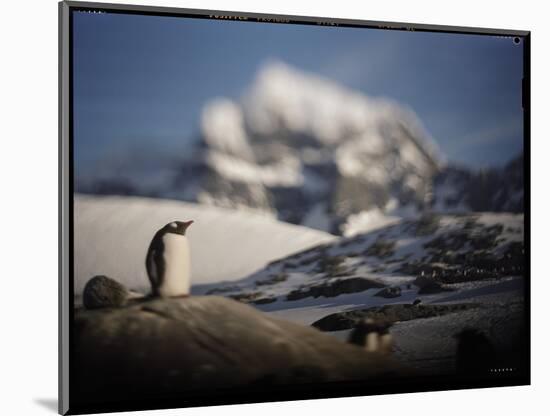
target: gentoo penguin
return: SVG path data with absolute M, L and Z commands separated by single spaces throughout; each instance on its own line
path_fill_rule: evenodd
M 172 221 L 156 232 L 150 244 L 146 257 L 146 267 L 148 275 L 152 288 L 152 295 L 158 297 L 173 297 L 190 295 L 190 288 L 191 268 L 189 242 L 185 234 L 187 229 L 194 221 Z
M 376 352 L 386 354 L 390 353 L 392 349 L 393 341 L 391 334 L 389 332 L 389 328 L 391 324 L 384 322 L 377 322 L 370 317 L 359 322 L 355 327 L 351 333 L 348 341 L 353 344 L 364 347 L 369 352 Z

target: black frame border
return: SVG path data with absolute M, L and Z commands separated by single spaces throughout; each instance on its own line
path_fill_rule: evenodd
M 59 317 L 58 349 L 59 369 L 59 393 L 58 410 L 60 414 L 74 414 L 175 408 L 344 397 L 481 388 L 529 385 L 531 374 L 531 326 L 531 223 L 530 186 L 531 154 L 530 89 L 531 31 L 498 29 L 363 20 L 210 10 L 74 1 L 60 1 L 59 6 L 58 114 L 59 118 L 58 165 L 58 217 Z M 294 385 L 259 390 L 247 388 L 215 391 L 183 398 L 168 397 L 160 399 L 126 401 L 89 405 L 71 403 L 70 394 L 71 364 L 74 351 L 72 347 L 73 336 L 72 325 L 74 316 L 73 281 L 73 178 L 72 27 L 72 15 L 73 11 L 99 11 L 111 13 L 147 15 L 258 22 L 276 24 L 292 24 L 343 27 L 370 28 L 388 30 L 449 33 L 517 37 L 522 38 L 524 43 L 523 67 L 524 155 L 524 203 L 525 291 L 525 304 L 527 368 L 525 373 L 497 378 L 464 379 L 433 376 L 398 379 L 374 384 L 370 382 L 347 382 Z

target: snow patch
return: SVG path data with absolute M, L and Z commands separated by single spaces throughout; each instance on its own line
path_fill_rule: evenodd
M 192 285 L 239 279 L 265 266 L 268 262 L 321 243 L 332 241 L 334 237 L 326 233 L 281 222 L 274 219 L 249 212 L 243 212 L 196 204 L 167 200 L 131 197 L 97 197 L 76 195 L 74 208 L 75 228 L 74 262 L 75 266 L 75 294 L 81 293 L 86 282 L 95 275 L 104 274 L 117 280 L 134 290 L 148 291 L 149 284 L 145 269 L 145 256 L 150 242 L 155 232 L 170 221 L 194 219 L 195 223 L 188 230 L 192 262 Z
M 222 98 L 216 98 L 208 103 L 202 111 L 201 120 L 201 130 L 205 141 L 210 148 L 248 160 L 253 160 L 253 154 L 247 140 L 243 122 L 243 117 L 240 106 L 228 99 Z
M 357 214 L 353 214 L 349 216 L 346 222 L 342 227 L 343 235 L 347 237 L 353 236 L 362 233 L 367 232 L 399 222 L 402 217 L 388 215 L 376 207 L 375 209 L 361 212 Z
M 372 98 L 342 86 L 331 80 L 314 74 L 303 72 L 277 61 L 270 61 L 261 69 L 253 85 L 243 98 L 243 105 L 245 122 L 252 132 L 267 136 L 282 131 L 290 131 L 311 136 L 324 146 L 333 146 L 347 140 L 359 137 L 368 142 L 372 142 L 373 150 L 382 145 L 379 140 L 377 144 L 375 131 L 380 129 L 385 123 L 399 121 L 400 126 L 409 131 L 415 143 L 427 155 L 435 161 L 444 163 L 444 159 L 436 143 L 429 135 L 413 111 L 388 99 Z
M 289 157 L 282 160 L 278 163 L 267 165 L 259 165 L 255 163 L 248 162 L 242 159 L 218 152 L 214 151 L 210 151 L 207 155 L 207 164 L 226 179 L 249 183 L 260 183 L 269 186 L 294 187 L 302 185 L 304 180 L 301 170 L 301 163 L 297 158 Z

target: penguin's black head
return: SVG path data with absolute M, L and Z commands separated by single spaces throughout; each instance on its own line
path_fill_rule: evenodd
M 174 221 L 169 223 L 163 228 L 166 233 L 172 233 L 181 235 L 185 235 L 187 228 L 195 221 L 192 220 L 188 221 Z

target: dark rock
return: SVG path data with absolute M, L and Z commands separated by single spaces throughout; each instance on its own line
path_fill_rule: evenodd
M 390 256 L 394 254 L 395 241 L 386 240 L 382 239 L 379 239 L 366 249 L 364 253 L 367 256 L 372 256 L 381 258 L 385 258 Z
M 393 298 L 401 296 L 401 288 L 397 286 L 393 287 L 387 287 L 381 290 L 373 296 L 377 296 L 387 298 Z
M 457 196 L 473 211 L 484 212 L 520 212 L 524 211 L 523 178 L 524 167 L 523 162 L 523 152 L 503 167 L 473 171 L 451 166 L 441 171 L 435 178 L 434 183 L 436 189 L 439 184 L 446 183 L 445 189 L 454 188 Z M 447 205 L 451 206 L 457 202 L 451 200 Z
M 275 297 L 267 297 L 261 292 L 244 292 L 246 293 L 241 293 L 229 295 L 227 296 L 230 298 L 243 303 L 260 304 L 266 304 L 275 302 L 278 299 Z
M 358 277 L 353 277 L 353 278 L 333 280 L 322 284 L 304 287 L 289 292 L 286 299 L 290 301 L 302 299 L 309 297 L 334 297 L 342 294 L 362 292 L 374 288 L 380 288 L 385 286 L 385 285 L 375 280 Z
M 288 262 L 283 264 L 283 269 L 295 269 L 299 267 L 299 264 L 294 262 Z
M 283 282 L 287 280 L 288 278 L 288 274 L 283 272 L 281 273 L 275 274 L 264 280 L 259 280 L 255 282 L 255 286 L 273 285 L 277 283 Z
M 83 290 L 83 303 L 86 309 L 93 309 L 119 307 L 124 306 L 127 302 L 129 298 L 129 291 L 121 284 L 115 280 L 108 277 L 100 275 L 94 277 L 88 281 Z
M 318 254 L 313 254 L 315 255 L 304 256 L 304 257 L 300 259 L 299 264 L 301 266 L 305 266 L 319 261 L 322 257 L 322 255 Z
M 322 273 L 324 273 L 328 276 L 333 277 L 345 275 L 349 273 L 349 269 L 345 265 L 346 256 L 331 256 L 325 255 L 321 257 L 318 263 L 316 271 Z
M 424 236 L 433 234 L 439 229 L 440 217 L 436 215 L 423 215 L 418 221 L 414 223 L 414 236 Z
M 451 289 L 443 287 L 440 283 L 429 277 L 420 276 L 415 279 L 414 284 L 419 287 L 418 294 L 433 294 L 440 293 L 446 291 L 450 291 Z
M 387 305 L 358 310 L 340 312 L 328 315 L 313 323 L 312 326 L 322 331 L 334 331 L 350 329 L 354 327 L 360 320 L 369 318 L 375 321 L 379 321 L 391 323 L 401 321 L 439 316 L 450 313 L 462 311 L 480 306 L 474 303 L 462 303 L 460 304 L 431 304 L 423 305 L 399 304 Z
M 325 381 L 378 380 L 387 376 L 395 377 L 401 370 L 391 359 L 367 352 L 308 327 L 273 318 L 239 302 L 216 296 L 199 296 L 175 299 L 154 299 L 123 308 L 91 311 L 83 310 L 75 314 L 75 352 L 73 389 L 75 400 L 93 401 L 103 403 L 108 400 L 123 400 L 137 397 L 144 399 L 190 394 L 194 391 L 205 393 L 220 388 L 284 385 Z
M 256 304 L 267 304 L 275 302 L 278 299 L 275 297 L 262 297 L 264 298 L 259 298 L 252 301 L 251 303 Z
M 225 287 L 214 288 L 209 290 L 205 293 L 206 295 L 223 294 L 223 293 L 235 291 L 240 290 L 240 287 L 238 286 L 223 286 Z
M 240 293 L 228 295 L 228 297 L 234 300 L 245 303 L 251 303 L 263 297 L 263 293 L 261 292 L 243 292 L 245 293 Z
M 420 298 L 419 300 L 418 298 L 414 300 L 412 304 L 414 306 L 418 305 L 422 302 Z
M 470 242 L 470 234 L 465 231 L 455 231 L 457 232 L 448 233 L 437 237 L 424 244 L 424 249 L 432 249 L 440 251 L 448 251 L 452 252 L 457 251 L 461 249 Z

